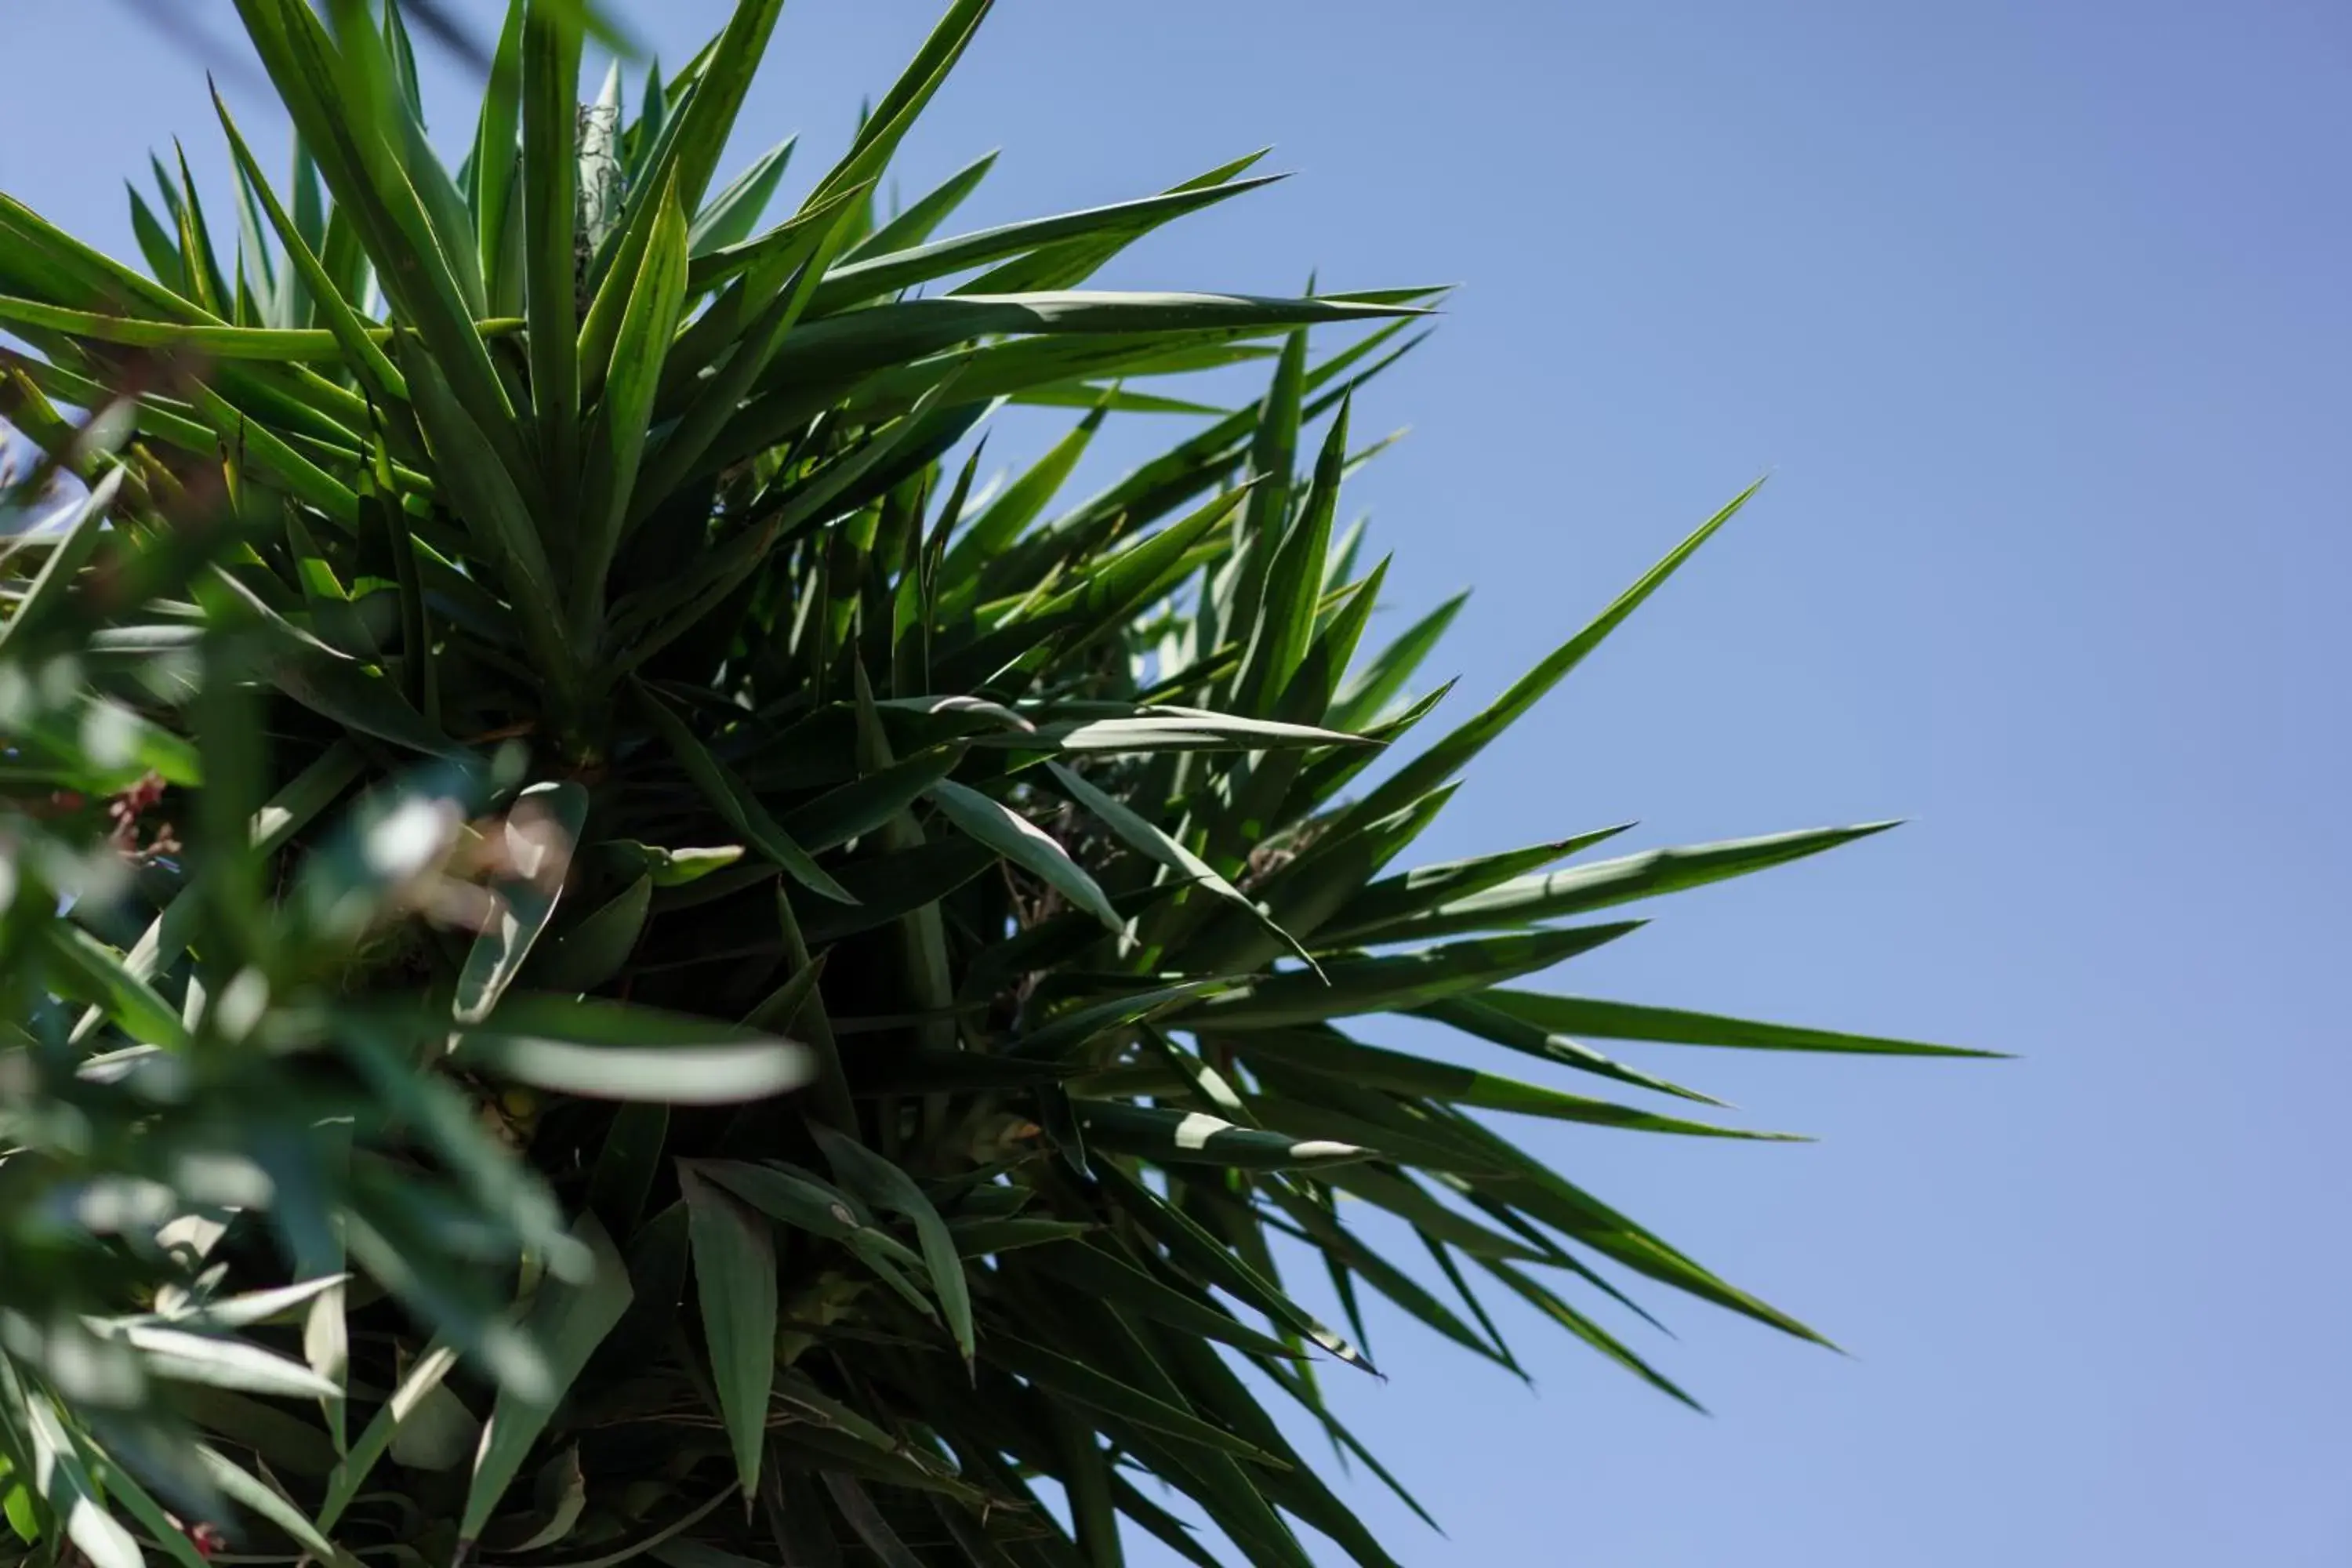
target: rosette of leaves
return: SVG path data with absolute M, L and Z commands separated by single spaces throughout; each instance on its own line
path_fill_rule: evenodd
M 0 197 L 6 415 L 92 492 L 75 517 L 15 547 L 0 637 L 8 875 L 0 1021 L 0 1438 L 10 1524 L 39 1560 L 199 1562 L 214 1546 L 342 1563 L 1116 1563 L 1129 1529 L 1197 1561 L 1302 1565 L 1301 1525 L 1365 1564 L 1392 1561 L 1291 1441 L 1302 1420 L 1389 1479 L 1326 1407 L 1319 1381 L 1371 1366 L 1284 1282 L 1310 1261 L 1350 1316 L 1370 1291 L 1476 1355 L 1517 1370 L 1485 1304 L 1512 1296 L 1678 1398 L 1612 1326 L 1654 1284 L 1813 1337 L 1497 1131 L 1488 1111 L 1673 1136 L 1729 1136 L 1706 1099 L 1592 1041 L 1908 1055 L 1944 1048 L 1560 994 L 1530 979 L 1636 928 L 1601 910 L 1813 855 L 1881 824 L 1580 860 L 1615 827 L 1431 865 L 1411 852 L 1470 766 L 1738 509 L 1736 500 L 1501 696 L 1460 718 L 1418 680 L 1458 600 L 1377 647 L 1364 638 L 1386 573 L 1338 522 L 1355 389 L 1411 346 L 1433 290 L 1265 297 L 1089 290 L 1094 273 L 1160 225 L 1263 184 L 1247 157 L 1131 202 L 961 233 L 950 222 L 987 159 L 887 214 L 873 193 L 989 6 L 960 0 L 787 216 L 788 142 L 722 184 L 719 162 L 780 7 L 747 0 L 694 60 L 580 103 L 581 7 L 517 0 L 491 56 L 478 123 L 454 172 L 427 140 L 398 6 L 237 0 L 297 134 L 291 176 L 274 181 L 223 107 L 237 180 L 215 221 L 182 166 L 133 203 L 142 274 Z M 1084 410 L 1066 437 L 1002 486 L 981 484 L 974 427 L 1005 402 Z M 1112 416 L 1177 420 L 1181 439 L 1095 495 L 1063 492 Z M 1156 379 L 1259 361 L 1265 395 L 1229 409 L 1149 389 Z M 1381 1043 L 1393 1015 L 1458 1036 L 1444 1060 Z

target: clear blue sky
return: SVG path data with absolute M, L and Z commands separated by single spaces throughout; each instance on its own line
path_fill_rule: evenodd
M 1001 143 L 975 223 L 1141 194 L 1267 141 L 1302 178 L 1176 228 L 1121 267 L 1119 283 L 1254 289 L 1464 281 L 1438 338 L 1368 396 L 1360 418 L 1415 429 L 1355 490 L 1399 562 L 1401 615 L 1465 584 L 1478 594 L 1445 659 L 1483 700 L 1756 472 L 1776 473 L 1758 505 L 1480 770 L 1428 846 L 1433 859 L 1639 816 L 1653 844 L 1899 814 L 1914 825 L 1839 856 L 1658 907 L 1654 928 L 1580 964 L 1577 989 L 2002 1048 L 2024 1059 L 1982 1066 L 1779 1059 L 1658 1048 L 1645 1057 L 1822 1145 L 1722 1147 L 1538 1127 L 1528 1139 L 1683 1245 L 1850 1345 L 1846 1361 L 1677 1303 L 1664 1363 L 1717 1412 L 1695 1417 L 1527 1321 L 1505 1323 L 1540 1382 L 1533 1394 L 1395 1321 L 1371 1324 L 1392 1382 L 1341 1386 L 1347 1410 L 1451 1530 L 1433 1539 L 1369 1485 L 1354 1494 L 1415 1565 L 2339 1565 L 2352 1561 L 2352 1251 L 2346 1218 L 2347 733 L 2352 330 L 2352 16 L 2323 0 L 2237 5 L 2077 0 L 1931 7 L 1827 2 L 1464 5 L 1015 0 L 1003 7 L 910 148 L 909 174 L 929 178 Z M 131 255 L 120 180 L 179 130 L 201 169 L 222 166 L 197 73 L 110 0 L 16 0 L 0 19 L 0 187 Z M 930 20 L 929 0 L 796 0 L 746 117 L 745 153 L 800 128 L 827 154 Z M 644 36 L 675 61 L 720 20 L 721 0 L 640 5 Z M 226 0 L 163 0 L 228 32 Z

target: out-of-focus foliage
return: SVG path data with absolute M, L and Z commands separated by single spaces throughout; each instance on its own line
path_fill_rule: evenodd
M 1561 863 L 1618 829 L 1422 866 L 1409 853 L 1470 765 L 1733 514 L 1735 500 L 1499 699 L 1449 725 L 1419 675 L 1458 601 L 1373 648 L 1363 639 L 1385 573 L 1339 524 L 1353 390 L 1410 347 L 1431 290 L 1285 298 L 1087 291 L 1087 278 L 1157 226 L 1262 184 L 1247 157 L 1134 202 L 940 237 L 986 159 L 892 213 L 874 201 L 894 151 L 989 9 L 960 0 L 789 216 L 772 221 L 791 142 L 722 183 L 719 163 L 779 5 L 748 0 L 696 59 L 578 101 L 583 9 L 517 0 L 496 47 L 468 155 L 446 170 L 425 138 L 402 14 L 353 1 L 236 0 L 299 135 L 290 174 L 271 175 L 222 109 L 238 181 L 206 202 L 181 167 L 133 199 L 142 274 L 0 196 L 0 321 L 34 352 L 0 352 L 0 410 L 38 447 L 0 570 L 0 1499 L 32 1561 L 200 1563 L 225 1540 L 264 1562 L 1114 1564 L 1123 1526 L 1213 1563 L 1182 1510 L 1252 1563 L 1303 1565 L 1302 1523 L 1370 1565 L 1391 1562 L 1260 1402 L 1277 1393 L 1359 1456 L 1317 1381 L 1370 1365 L 1282 1283 L 1301 1257 L 1325 1268 L 1349 1315 L 1370 1290 L 1479 1357 L 1517 1370 L 1484 1305 L 1500 1289 L 1677 1398 L 1683 1394 L 1603 1324 L 1646 1281 L 1811 1336 L 1493 1130 L 1487 1111 L 1672 1136 L 1728 1136 L 1707 1100 L 1587 1041 L 1911 1054 L 1939 1048 L 1521 989 L 1519 983 L 1636 928 L 1597 911 L 1811 856 L 1880 824 Z M 1002 485 L 982 485 L 966 437 L 1005 401 L 1083 410 L 1066 437 Z M 1090 497 L 1063 491 L 1110 417 L 1179 423 L 1168 451 Z M 1260 361 L 1265 395 L 1230 409 L 1149 390 L 1156 378 Z M 1476 1068 L 1377 1044 L 1392 1014 L 1458 1032 Z

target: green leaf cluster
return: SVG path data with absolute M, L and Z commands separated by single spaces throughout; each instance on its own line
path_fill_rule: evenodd
M 0 195 L 0 322 L 32 352 L 0 351 L 0 409 L 89 500 L 0 561 L 0 1499 L 28 1562 L 202 1564 L 216 1532 L 252 1560 L 443 1564 L 1114 1564 L 1135 1530 L 1193 1560 L 1303 1567 L 1302 1526 L 1368 1565 L 1392 1562 L 1263 1402 L 1290 1401 L 1386 1481 L 1321 1394 L 1370 1359 L 1296 1298 L 1301 1259 L 1326 1269 L 1349 1316 L 1375 1294 L 1480 1358 L 1517 1370 L 1487 1308 L 1498 1289 L 1679 1399 L 1618 1326 L 1643 1282 L 1817 1337 L 1507 1139 L 1488 1112 L 1674 1136 L 1738 1137 L 1709 1100 L 1593 1042 L 1925 1055 L 1942 1048 L 1555 994 L 1540 975 L 1637 929 L 1616 907 L 1793 861 L 1879 830 L 1875 824 L 1593 859 L 1610 827 L 1443 864 L 1412 853 L 1473 763 L 1740 509 L 1741 495 L 1496 700 L 1454 721 L 1422 673 L 1459 601 L 1381 644 L 1367 638 L 1387 571 L 1339 521 L 1356 391 L 1417 342 L 1434 289 L 1267 298 L 1090 289 L 1098 269 L 1160 226 L 1265 184 L 1249 156 L 1128 202 L 960 233 L 951 225 L 991 160 L 888 208 L 891 159 L 990 10 L 956 0 L 832 165 L 786 202 L 791 142 L 719 177 L 780 4 L 743 0 L 702 53 L 579 93 L 588 7 L 513 0 L 457 167 L 435 155 L 398 4 L 236 0 L 297 135 L 290 170 L 273 174 L 222 106 L 236 179 L 208 210 L 182 161 L 131 199 L 144 271 L 110 259 Z M 983 483 L 973 432 L 1005 403 L 1077 411 L 1068 436 L 1002 484 Z M 1181 423 L 1167 450 L 1089 496 L 1069 482 L 1111 416 Z M 1150 389 L 1160 379 L 1259 362 L 1265 391 L 1235 408 Z M 1399 1015 L 1455 1032 L 1443 1058 L 1383 1043 Z

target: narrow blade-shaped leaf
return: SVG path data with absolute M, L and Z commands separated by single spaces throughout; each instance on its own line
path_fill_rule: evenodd
M 804 887 L 835 901 L 854 904 L 859 900 L 823 869 L 774 820 L 757 798 L 648 688 L 636 687 L 640 707 L 686 773 L 724 820 L 759 852 Z
M 611 563 L 628 515 L 666 356 L 684 306 L 685 217 L 673 195 L 664 197 L 614 342 L 610 368 L 593 366 L 593 378 L 602 394 L 591 431 L 587 472 L 582 487 L 583 521 L 572 588 L 572 620 L 575 637 L 587 639 L 599 627 Z
M 1464 932 L 1520 927 L 1708 884 L 1783 865 L 1887 830 L 1892 822 L 1820 829 L 1649 852 L 1565 870 L 1518 877 L 1405 917 L 1349 928 L 1347 939 L 1364 944 L 1440 938 Z
M 520 80 L 523 147 L 520 184 L 532 403 L 542 475 L 551 507 L 565 508 L 578 461 L 580 384 L 576 337 L 578 330 L 575 239 L 578 203 L 574 143 L 578 133 L 577 87 L 583 38 L 577 20 L 560 8 L 541 4 L 526 7 L 521 37 Z
M 811 1131 L 845 1185 L 870 1204 L 900 1215 L 916 1227 L 924 1263 L 946 1321 L 967 1363 L 975 1355 L 975 1331 L 970 1289 L 954 1237 L 934 1205 L 903 1169 L 839 1132 L 812 1123 Z
M 756 1497 L 774 1363 L 778 1309 L 775 1255 L 769 1226 L 691 1167 L 682 1167 L 679 1177 L 688 1211 L 697 1294 L 719 1406 L 745 1498 Z
M 1356 932 L 1411 918 L 1501 884 L 1627 831 L 1633 824 L 1626 823 L 1522 848 L 1424 866 L 1374 881 L 1352 897 L 1325 929 L 1328 941 L 1352 941 Z
M 576 1285 L 551 1279 L 541 1282 L 524 1320 L 523 1330 L 540 1348 L 551 1373 L 549 1391 L 530 1397 L 511 1388 L 501 1392 L 482 1436 L 460 1523 L 461 1539 L 476 1541 L 562 1396 L 579 1377 L 592 1354 L 619 1321 L 634 1297 L 628 1272 L 616 1248 L 594 1217 L 583 1216 L 574 1229 L 573 1237 L 588 1249 L 593 1261 L 586 1279 Z
M 1256 1170 L 1292 1170 L 1376 1157 L 1373 1151 L 1337 1142 L 1297 1138 L 1267 1130 L 1240 1127 L 1207 1113 L 1112 1101 L 1081 1100 L 1075 1103 L 1079 1124 L 1091 1143 L 1118 1152 L 1141 1155 L 1160 1163 L 1193 1163 Z
M 1408 1010 L 1545 968 L 1631 933 L 1643 922 L 1633 921 L 1535 932 L 1454 943 L 1410 953 L 1327 962 L 1320 975 L 1290 972 L 1257 979 L 1191 1009 L 1184 1022 L 1209 1030 L 1263 1028 L 1371 1013 Z
M 1246 1059 L 1267 1059 L 1312 1069 L 1348 1084 L 1466 1106 L 1637 1131 L 1702 1136 L 1790 1141 L 1786 1135 L 1749 1133 L 1662 1115 L 1356 1042 L 1336 1032 L 1264 1030 L 1235 1036 L 1237 1052 Z
M 964 785 L 942 778 L 925 793 L 951 822 L 968 836 L 1047 883 L 1076 907 L 1095 916 L 1114 934 L 1125 933 L 1126 923 L 1098 885 L 1061 844 L 1014 809 Z
M 1243 892 L 1173 837 L 1109 794 L 1087 782 L 1084 776 L 1059 763 L 1052 763 L 1053 774 L 1077 803 L 1090 811 L 1132 849 L 1176 873 L 1178 877 L 1248 914 L 1312 969 L 1320 970 L 1312 955 Z
M 1685 538 L 1576 635 L 1548 656 L 1494 702 L 1383 782 L 1360 803 L 1356 810 L 1368 817 L 1386 815 L 1453 775 L 1527 711 L 1595 649 L 1747 503 L 1762 483 L 1759 479 Z
M 1543 1028 L 1610 1039 L 1624 1039 L 1738 1048 L 1872 1055 L 1975 1058 L 1999 1058 L 2001 1053 L 1759 1022 L 1690 1011 L 1584 998 L 1553 996 L 1498 988 L 1479 998 L 1485 1005 Z
M 748 236 L 760 221 L 782 178 L 796 140 L 789 137 L 759 158 L 695 216 L 688 246 L 688 254 L 697 258 L 735 244 Z

